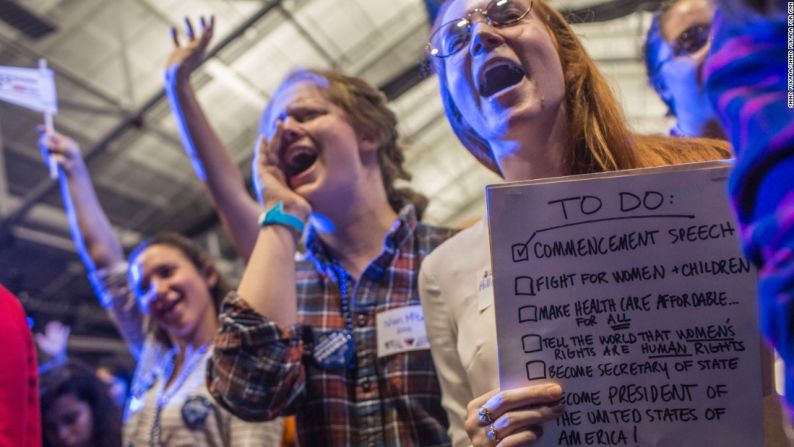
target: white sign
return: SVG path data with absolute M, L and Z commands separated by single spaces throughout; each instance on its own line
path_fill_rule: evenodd
M 404 352 L 430 349 L 426 331 L 422 309 L 420 305 L 412 305 L 389 310 L 377 314 L 377 345 L 378 357 L 383 357 Z
M 727 200 L 726 183 L 729 167 L 724 161 L 488 187 L 487 195 L 495 294 L 500 384 L 503 390 L 551 381 L 564 385 L 566 414 L 545 426 L 540 446 L 700 446 L 742 447 L 763 445 L 761 358 L 754 270 L 741 253 L 738 231 Z
M 0 66 L 0 100 L 8 102 L 44 113 L 53 115 L 57 113 L 57 99 L 53 74 L 52 70 L 44 68 L 25 68 Z

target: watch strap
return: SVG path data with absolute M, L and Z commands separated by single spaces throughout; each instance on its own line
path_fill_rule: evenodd
M 268 225 L 283 225 L 293 229 L 302 234 L 304 229 L 304 221 L 299 217 L 286 211 L 285 211 L 283 202 L 279 201 L 272 207 L 260 215 L 258 221 L 260 227 L 264 227 Z

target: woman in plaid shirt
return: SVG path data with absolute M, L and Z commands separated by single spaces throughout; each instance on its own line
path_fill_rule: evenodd
M 166 75 L 166 92 L 186 149 L 239 252 L 248 262 L 239 290 L 227 298 L 222 309 L 220 330 L 208 371 L 208 382 L 214 398 L 233 413 L 248 420 L 268 420 L 281 415 L 296 415 L 298 444 L 310 446 L 329 445 L 448 445 L 446 416 L 440 404 L 441 394 L 423 325 L 416 282 L 419 267 L 426 254 L 452 234 L 451 230 L 430 227 L 419 222 L 426 198 L 397 184 L 409 179 L 396 127 L 396 116 L 387 108 L 385 96 L 366 82 L 331 71 L 298 70 L 283 81 L 264 112 L 260 128 L 264 135 L 255 154 L 254 180 L 260 204 L 248 195 L 243 178 L 200 106 L 189 81 L 212 36 L 214 21 L 201 19 L 203 31 L 196 36 L 187 22 L 188 43 L 174 48 Z M 305 254 L 295 256 L 302 233 Z
M 448 445 L 447 421 L 440 404 L 440 392 L 419 307 L 416 279 L 422 259 L 453 232 L 420 224 L 418 220 L 425 201 L 420 195 L 394 187 L 396 180 L 409 178 L 402 167 L 403 157 L 397 138 L 395 115 L 386 107 L 385 95 L 360 80 L 329 71 L 299 71 L 286 78 L 265 111 L 260 125 L 263 131 L 255 164 L 260 201 L 268 211 L 260 218 L 261 229 L 237 293 L 231 294 L 224 304 L 220 330 L 208 375 L 213 396 L 239 416 L 252 420 L 264 420 L 286 414 L 295 414 L 300 445 Z M 304 256 L 294 258 L 304 223 L 308 220 Z M 406 337 L 396 337 L 385 328 L 401 321 Z
M 440 391 L 423 324 L 416 283 L 419 266 L 426 255 L 453 232 L 419 223 L 427 199 L 397 184 L 410 178 L 403 166 L 404 154 L 397 141 L 396 116 L 387 108 L 385 95 L 363 81 L 330 71 L 299 71 L 285 78 L 262 115 L 261 130 L 265 134 L 255 155 L 254 178 L 261 205 L 249 197 L 243 178 L 200 106 L 188 80 L 211 39 L 214 21 L 201 20 L 203 31 L 197 36 L 187 22 L 188 43 L 175 47 L 166 76 L 166 91 L 185 147 L 239 252 L 249 262 L 239 289 L 226 299 L 208 375 L 211 394 L 234 414 L 249 420 L 268 420 L 280 415 L 295 415 L 300 445 L 448 445 L 447 420 L 440 404 Z M 296 259 L 295 254 L 303 232 L 305 253 Z

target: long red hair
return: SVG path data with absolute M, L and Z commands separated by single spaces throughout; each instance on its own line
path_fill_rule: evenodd
M 725 142 L 708 139 L 680 139 L 668 137 L 638 135 L 629 129 L 621 108 L 607 81 L 587 52 L 571 26 L 560 13 L 543 0 L 533 0 L 533 14 L 543 21 L 555 41 L 563 71 L 566 92 L 563 104 L 568 122 L 567 151 L 563 158 L 566 173 L 570 175 L 654 166 L 726 158 L 730 156 L 729 146 Z M 433 58 L 433 65 L 439 76 L 440 93 L 447 117 L 455 133 L 466 148 L 484 165 L 495 172 L 501 174 L 488 142 L 474 131 L 458 108 L 446 83 L 444 59 Z M 442 6 L 434 27 L 438 27 L 450 0 Z

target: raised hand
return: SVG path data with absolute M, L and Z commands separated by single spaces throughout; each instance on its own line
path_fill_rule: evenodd
M 80 149 L 76 142 L 71 138 L 57 132 L 47 132 L 43 125 L 37 128 L 39 135 L 38 144 L 46 163 L 49 156 L 52 156 L 63 173 L 68 177 L 86 175 L 87 171 L 82 156 Z
M 260 138 L 253 161 L 253 177 L 258 199 L 261 204 L 268 209 L 278 202 L 282 202 L 289 213 L 294 214 L 305 220 L 311 212 L 311 205 L 301 196 L 292 190 L 289 186 L 279 158 L 283 143 L 284 124 L 279 119 L 277 123 L 275 132 L 269 142 L 263 134 Z
M 180 41 L 179 31 L 175 27 L 171 27 L 171 34 L 174 45 L 174 48 L 167 60 L 166 67 L 166 80 L 169 82 L 185 82 L 189 80 L 190 75 L 200 63 L 205 53 L 213 34 L 214 28 L 214 16 L 210 16 L 208 20 L 203 15 L 199 19 L 199 31 L 200 35 L 196 36 L 192 22 L 189 18 L 185 18 L 185 33 L 188 41 L 183 45 Z
M 562 388 L 556 384 L 543 384 L 500 392 L 497 388 L 473 400 L 467 405 L 467 415 L 464 425 L 468 435 L 474 446 L 523 446 L 533 444 L 542 434 L 541 423 L 556 419 L 565 411 L 560 401 L 563 396 Z
M 36 343 L 40 350 L 52 358 L 59 358 L 66 355 L 68 340 L 70 333 L 70 327 L 59 322 L 54 319 L 46 324 L 44 333 L 39 333 L 35 334 Z

